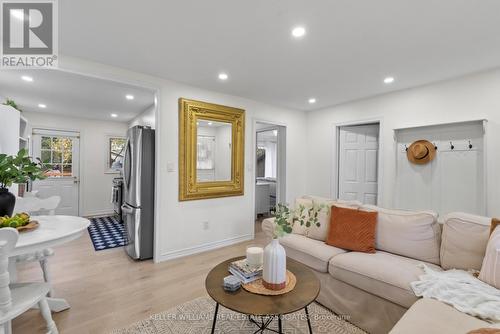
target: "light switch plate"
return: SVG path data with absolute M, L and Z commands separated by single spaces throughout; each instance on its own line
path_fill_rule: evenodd
M 175 170 L 175 163 L 169 162 L 171 163 L 167 163 L 167 172 L 174 172 Z

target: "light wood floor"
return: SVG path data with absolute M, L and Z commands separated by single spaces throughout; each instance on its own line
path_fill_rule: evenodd
M 55 248 L 55 254 L 50 260 L 51 269 L 56 297 L 63 297 L 70 303 L 71 309 L 53 315 L 60 333 L 78 334 L 83 333 L 109 333 L 112 329 L 125 327 L 130 324 L 195 298 L 207 295 L 204 286 L 205 277 L 212 267 L 230 257 L 244 255 L 246 246 L 253 242 L 264 242 L 264 236 L 260 229 L 260 223 L 256 223 L 256 241 L 243 243 L 183 258 L 156 264 L 151 261 L 135 262 L 129 259 L 122 248 L 95 252 L 87 232 L 79 239 L 60 247 Z M 41 316 L 37 310 L 30 310 L 13 321 L 13 334 L 26 334 L 45 333 L 45 326 Z M 41 271 L 36 263 L 20 265 L 19 272 L 19 281 L 34 281 L 41 280 Z

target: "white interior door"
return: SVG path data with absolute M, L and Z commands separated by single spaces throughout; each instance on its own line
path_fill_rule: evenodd
M 33 157 L 41 159 L 44 164 L 48 169 L 46 179 L 33 182 L 33 190 L 38 192 L 38 196 L 44 198 L 56 195 L 61 197 L 61 201 L 59 206 L 56 210 L 56 214 L 79 216 L 79 210 L 79 133 L 75 132 L 38 129 L 33 129 Z
M 346 200 L 357 200 L 367 204 L 377 204 L 378 198 L 378 174 L 379 124 L 366 125 L 340 127 L 339 136 L 339 169 L 338 198 Z

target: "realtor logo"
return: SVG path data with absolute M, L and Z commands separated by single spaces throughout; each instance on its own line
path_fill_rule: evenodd
M 1 68 L 46 68 L 57 67 L 58 50 L 57 45 L 58 40 L 57 31 L 57 5 L 55 0 L 37 0 L 30 2 L 25 2 L 10 0 L 1 0 L 1 35 L 2 39 L 1 48 Z

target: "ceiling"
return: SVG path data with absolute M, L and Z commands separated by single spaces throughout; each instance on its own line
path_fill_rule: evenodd
M 154 92 L 147 89 L 111 81 L 89 77 L 62 71 L 46 70 L 21 71 L 17 70 L 5 70 L 0 73 L 0 97 L 13 99 L 23 111 L 42 112 L 94 119 L 109 120 L 128 122 L 143 111 L 154 105 Z M 27 76 L 34 78 L 32 82 L 23 81 L 21 76 Z M 134 95 L 134 100 L 126 100 L 126 94 Z M 38 104 L 44 104 L 47 108 L 40 108 Z M 111 114 L 117 114 L 116 118 L 111 117 Z
M 146 73 L 212 90 L 246 97 L 294 109 L 309 110 L 416 86 L 500 66 L 500 0 L 473 1 L 469 0 L 318 0 L 314 1 L 296 0 L 215 0 L 211 1 L 179 0 L 138 2 L 134 0 L 59 1 L 60 53 Z M 296 25 L 303 25 L 308 33 L 301 39 L 292 39 L 291 30 Z M 382 83 L 386 76 L 395 76 L 395 82 L 389 85 Z M 224 82 L 217 78 L 219 72 L 226 72 L 230 78 Z M 312 96 L 318 101 L 314 104 L 307 103 Z

